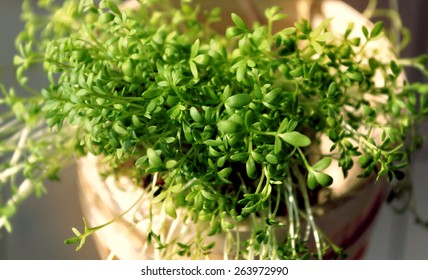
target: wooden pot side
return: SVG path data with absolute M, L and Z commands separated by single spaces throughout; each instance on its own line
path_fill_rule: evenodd
M 128 210 L 141 196 L 147 194 L 143 188 L 138 188 L 126 177 L 115 178 L 111 176 L 104 178 L 98 173 L 99 159 L 91 154 L 78 160 L 77 169 L 79 184 L 79 194 L 84 217 L 90 227 L 100 226 L 113 219 L 117 221 L 101 229 L 94 233 L 95 242 L 101 258 L 108 259 L 144 260 L 163 258 L 153 250 L 153 246 L 148 246 L 146 238 L 147 234 L 149 211 L 149 199 L 141 199 L 139 204 L 122 217 L 116 218 Z M 154 206 L 152 212 L 154 223 L 153 228 L 156 233 L 167 236 L 170 228 L 174 227 L 170 239 L 174 238 L 179 236 L 182 243 L 190 242 L 194 237 L 195 227 L 191 222 L 185 225 L 179 224 L 168 216 L 164 215 L 160 208 Z M 213 237 L 207 240 L 208 244 L 215 241 L 217 245 L 210 254 L 209 259 L 224 259 L 223 252 L 224 240 Z M 186 213 L 178 209 L 178 218 Z M 176 255 L 168 258 L 181 259 Z M 197 225 L 207 228 L 207 224 Z
M 316 217 L 317 224 L 326 235 L 338 246 L 343 248 L 347 259 L 359 259 L 363 258 L 367 247 L 369 245 L 371 233 L 380 209 L 384 203 L 388 190 L 388 183 L 384 178 L 376 182 L 374 178 L 369 179 L 356 179 L 362 181 L 359 187 L 342 196 L 339 200 L 330 205 L 318 206 L 313 210 L 319 213 Z M 335 257 L 331 250 L 324 258 L 331 259 Z

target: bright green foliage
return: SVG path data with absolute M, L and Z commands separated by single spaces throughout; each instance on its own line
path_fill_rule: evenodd
M 414 145 L 407 146 L 404 138 L 419 139 L 413 134 L 415 125 L 427 114 L 426 90 L 419 92 L 425 85 L 401 84 L 399 76 L 403 66 L 399 59 L 385 62 L 369 56 L 362 41 L 378 40 L 383 34 L 383 23 L 376 23 L 372 30 L 363 27 L 364 38 L 350 38 L 351 25 L 345 35 L 333 34 L 329 29 L 330 19 L 315 27 L 305 20 L 277 32 L 272 33 L 272 22 L 284 19 L 278 8 L 267 9 L 267 24 L 250 26 L 235 14 L 231 15 L 234 24 L 222 35 L 209 27 L 219 17 L 216 10 L 205 21 L 201 21 L 199 8 L 184 3 L 177 8 L 163 0 L 142 1 L 137 9 L 119 9 L 119 1 L 78 1 L 66 0 L 62 6 L 48 6 L 46 15 L 35 15 L 27 0 L 24 5 L 24 13 L 27 24 L 17 41 L 19 53 L 15 59 L 18 80 L 26 87 L 27 79 L 26 71 L 31 65 L 42 64 L 50 83 L 40 94 L 36 93 L 29 99 L 19 99 L 8 93 L 2 101 L 7 103 L 18 118 L 30 124 L 43 122 L 55 130 L 54 137 L 59 144 L 71 140 L 74 145 L 57 145 L 54 150 L 69 155 L 91 153 L 105 157 L 105 161 L 113 168 L 130 161 L 136 162 L 132 172 L 137 180 L 148 174 L 155 174 L 166 182 L 162 187 L 151 185 L 153 204 L 161 203 L 166 214 L 172 218 L 182 218 L 177 211 L 185 208 L 189 214 L 185 218 L 197 223 L 207 222 L 210 226 L 208 232 L 201 229 L 200 237 L 232 231 L 250 217 L 254 224 L 254 233 L 234 246 L 237 258 L 314 258 L 305 246 L 304 236 L 275 238 L 276 229 L 296 227 L 296 219 L 305 219 L 304 211 L 310 211 L 310 205 L 296 205 L 299 195 L 308 203 L 308 192 L 330 186 L 334 178 L 323 172 L 336 158 L 345 175 L 358 160 L 363 170 L 362 177 L 387 175 L 390 179 L 402 177 L 400 172 L 407 164 Z M 37 164 L 24 162 L 29 178 L 38 169 L 50 170 L 54 167 L 48 155 L 55 154 L 45 142 L 28 143 L 28 158 L 38 158 Z M 308 164 L 316 159 L 309 148 L 317 144 L 321 135 L 327 135 L 332 142 L 332 153 L 326 153 L 313 165 Z M 201 243 L 184 244 L 177 240 L 179 255 L 208 253 L 213 246 Z M 148 242 L 155 242 L 160 250 L 168 250 L 161 235 L 148 228 Z M 85 226 L 85 232 L 66 243 L 80 242 L 79 249 L 87 235 L 98 229 Z M 323 238 L 317 246 L 317 257 L 321 258 L 327 247 Z M 12 211 L 4 205 L 0 210 L 1 217 L 8 217 Z M 1 130 L 1 148 L 11 144 Z M 380 131 L 382 138 L 378 142 L 372 139 L 373 130 Z M 297 216 L 284 222 L 278 217 L 288 213 Z M 35 183 L 40 184 L 47 177 L 44 172 Z M 375 74 L 380 74 L 381 83 L 375 84 Z M 366 93 L 378 98 L 368 101 Z M 318 227 L 310 225 L 315 235 Z

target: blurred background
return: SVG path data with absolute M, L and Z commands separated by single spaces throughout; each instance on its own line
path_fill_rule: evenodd
M 89 239 L 81 251 L 75 252 L 75 247 L 63 244 L 64 239 L 74 236 L 70 227 L 82 228 L 82 215 L 78 198 L 76 168 L 72 166 L 61 173 L 61 182 L 48 184 L 48 194 L 38 198 L 32 197 L 24 203 L 12 220 L 13 226 L 13 234 L 1 233 L 0 246 L 0 259 L 11 259 L 15 260 L 24 259 L 99 259 L 93 240 Z M 428 230 L 416 225 L 411 214 L 399 215 L 393 212 L 392 208 L 385 204 L 376 222 L 371 242 L 366 253 L 365 259 L 428 259 Z M 15 53 L 14 38 L 22 28 L 23 24 L 20 19 L 20 12 L 22 0 L 0 0 L 0 81 L 8 86 L 17 85 L 14 81 L 13 58 Z M 428 18 L 425 13 L 428 9 L 428 0 L 397 0 L 404 25 L 411 29 L 413 36 L 412 42 L 403 53 L 403 57 L 416 55 L 428 52 Z M 412 168 L 412 177 L 417 195 L 416 202 L 419 211 L 423 218 L 428 219 L 428 142 L 415 156 Z M 361 11 L 367 6 L 367 0 L 345 0 L 352 6 Z M 407 71 L 408 80 L 415 81 L 422 81 L 423 77 L 416 71 Z M 428 138 L 428 122 L 420 128 L 424 135 Z M 379 0 L 379 6 L 388 7 L 388 0 Z

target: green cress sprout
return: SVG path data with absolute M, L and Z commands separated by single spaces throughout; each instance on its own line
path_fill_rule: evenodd
M 322 188 L 328 188 L 334 179 L 325 172 L 335 158 L 345 175 L 357 163 L 362 169 L 360 176 L 403 180 L 412 152 L 422 144 L 416 127 L 427 114 L 427 84 L 402 82 L 403 67 L 416 67 L 425 72 L 426 57 L 410 59 L 393 58 L 388 61 L 381 60 L 366 49 L 369 43 L 384 37 L 387 32 L 381 21 L 362 29 L 362 38 L 351 36 L 354 25 L 350 25 L 344 34 L 332 33 L 329 19 L 314 27 L 305 18 L 291 26 L 274 32 L 272 26 L 286 17 L 277 6 L 265 10 L 266 24 L 256 23 L 250 26 L 236 14 L 230 14 L 233 24 L 223 34 L 213 30 L 212 23 L 219 20 L 219 10 L 204 11 L 186 0 L 176 7 L 165 0 L 140 0 L 140 5 L 133 9 L 122 8 L 121 1 L 66 0 L 60 5 L 51 0 L 39 0 L 37 10 L 24 0 L 22 16 L 27 25 L 16 40 L 18 52 L 14 60 L 17 78 L 27 96 L 3 87 L 0 105 L 9 108 L 0 115 L 0 155 L 2 159 L 0 174 L 0 190 L 11 195 L 0 199 L 0 227 L 12 230 L 9 220 L 20 203 L 32 193 L 44 193 L 44 180 L 56 178 L 56 173 L 76 155 L 94 154 L 101 157 L 112 173 L 126 172 L 138 186 L 144 185 L 153 205 L 160 205 L 167 216 L 197 225 L 195 239 L 184 244 L 178 236 L 168 242 L 149 225 L 146 238 L 166 259 L 178 255 L 199 258 L 209 254 L 214 244 L 207 241 L 210 236 L 224 234 L 231 259 L 293 259 L 322 258 L 329 248 L 339 255 L 342 251 L 319 230 L 311 210 L 313 195 Z M 42 90 L 30 88 L 28 70 L 35 65 L 41 65 L 49 82 Z M 83 246 L 87 236 L 116 220 L 94 228 L 84 225 L 84 232 L 73 229 L 76 236 L 65 241 Z M 313 153 L 324 134 L 332 143 L 330 152 Z M 315 250 L 309 250 L 304 224 L 308 226 L 311 238 L 315 239 Z M 250 232 L 244 239 L 238 231 L 244 225 L 250 225 Z M 380 134 L 379 142 L 371 137 L 374 131 Z M 124 170 L 121 166 L 130 162 L 133 168 Z M 279 229 L 287 233 L 281 236 L 275 234 Z M 366 99 L 366 93 L 378 98 Z

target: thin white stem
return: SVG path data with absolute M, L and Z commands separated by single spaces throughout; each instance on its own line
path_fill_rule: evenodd
M 169 244 L 177 228 L 181 221 L 182 209 L 178 209 L 177 212 L 177 218 L 173 220 L 173 221 L 170 226 L 168 232 L 166 239 L 166 244 Z
M 401 18 L 400 20 L 399 12 L 399 8 L 398 1 L 396 0 L 389 0 L 389 5 L 391 9 L 397 13 L 397 15 L 395 20 L 393 23 L 393 25 L 395 25 L 394 33 L 395 31 L 394 38 L 394 47 L 397 54 L 398 55 L 400 51 L 400 40 L 401 42 L 400 34 L 400 30 L 402 27 Z
M 236 242 L 234 243 L 236 243 L 236 247 L 235 260 L 238 260 L 239 259 L 240 251 L 240 234 L 239 223 L 235 223 Z
M 317 251 L 318 258 L 322 260 L 322 246 L 320 236 L 315 221 L 309 199 L 307 189 L 307 187 L 299 171 L 295 166 L 294 168 L 293 168 L 298 180 L 298 184 L 301 190 L 303 196 L 308 224 L 310 225 L 314 239 Z
M 18 188 L 17 192 L 5 203 L 6 207 L 10 207 L 15 206 L 19 204 L 30 196 L 30 195 L 34 190 L 34 186 L 29 179 L 27 179 L 22 182 Z M 7 222 L 7 217 L 3 216 L 1 217 L 0 218 L 0 229 L 4 227 Z
M 367 18 L 371 18 L 372 17 L 374 12 L 376 9 L 377 4 L 377 0 L 369 0 L 369 2 L 364 12 L 363 11 L 363 16 Z
M 295 218 L 294 208 L 295 202 L 296 204 L 294 197 L 292 193 L 292 187 L 289 178 L 285 184 L 288 191 L 284 193 L 285 195 L 285 200 L 288 214 L 289 228 L 289 234 L 291 238 L 291 248 L 292 246 L 293 257 L 297 256 L 296 241 L 296 236 L 295 223 L 294 216 Z
M 30 132 L 30 129 L 27 127 L 25 127 L 22 131 L 19 139 L 18 144 L 15 151 L 12 156 L 10 162 L 11 165 L 15 165 L 18 161 L 22 154 L 23 148 L 25 147 L 28 136 Z
M 193 186 L 193 184 L 197 179 L 198 178 L 193 178 L 185 184 L 182 189 L 185 189 L 191 186 L 192 184 Z
M 4 170 L 0 173 L 0 183 L 4 183 L 8 177 L 10 177 L 18 173 L 24 166 L 23 164 L 17 164 L 19 165 L 15 165 L 12 167 L 8 168 Z
M 20 122 L 16 119 L 13 119 L 9 121 L 6 124 L 2 124 L 2 122 L 0 122 L 0 127 L 1 127 L 3 132 L 9 130 L 7 129 L 16 128 Z

